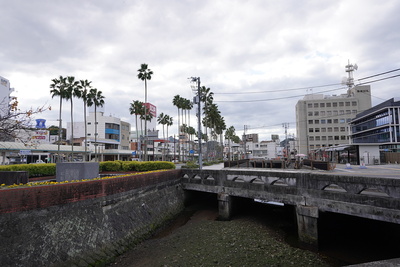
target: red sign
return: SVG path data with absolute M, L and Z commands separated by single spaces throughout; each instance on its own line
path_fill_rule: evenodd
M 154 104 L 148 103 L 143 104 L 145 105 L 146 108 L 147 106 L 148 112 L 148 113 L 152 115 L 154 119 L 157 115 L 156 108 L 156 106 L 152 105 Z

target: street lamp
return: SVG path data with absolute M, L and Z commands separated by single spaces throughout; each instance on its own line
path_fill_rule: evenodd
M 198 105 L 197 118 L 198 116 L 198 140 L 199 144 L 198 155 L 198 161 L 200 171 L 202 168 L 202 143 L 201 139 L 202 135 L 201 130 L 201 100 L 200 81 L 200 77 L 191 77 L 191 87 L 193 92 L 196 93 L 197 90 L 197 95 L 194 97 L 193 102 Z

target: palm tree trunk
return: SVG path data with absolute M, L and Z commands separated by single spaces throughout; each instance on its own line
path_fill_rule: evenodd
M 73 142 L 74 135 L 74 131 L 73 114 L 73 105 L 72 94 L 71 97 L 71 101 L 70 99 L 71 103 L 71 135 L 72 133 L 71 138 L 71 160 L 73 163 L 74 155 L 74 140 Z
M 85 136 L 85 148 L 84 161 L 87 161 L 87 125 L 86 110 L 86 101 L 84 101 L 84 120 L 85 128 L 84 126 Z
M 62 111 L 61 113 L 62 109 L 62 98 L 60 94 L 60 104 L 59 117 L 59 121 L 58 138 L 58 157 L 57 162 L 60 162 L 60 147 L 62 128 L 62 121 L 61 117 Z

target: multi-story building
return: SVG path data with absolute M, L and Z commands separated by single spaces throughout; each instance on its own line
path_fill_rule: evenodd
M 9 114 L 10 110 L 10 103 L 13 99 L 17 99 L 15 97 L 11 96 L 11 94 L 14 90 L 14 88 L 10 88 L 10 84 L 9 80 L 5 79 L 4 77 L 0 76 L 0 117 L 3 117 Z
M 296 127 L 298 142 L 297 153 L 309 155 L 311 151 L 322 148 L 344 144 L 349 144 L 349 123 L 359 113 L 371 108 L 371 90 L 369 85 L 357 86 L 349 88 L 346 94 L 328 96 L 321 94 L 308 94 L 296 104 Z
M 400 148 L 400 98 L 392 98 L 358 114 L 351 122 L 351 136 L 352 144 L 358 147 L 359 158 L 366 164 L 375 164 L 384 161 L 395 161 L 399 162 Z M 395 156 L 391 153 L 397 153 L 397 158 L 393 160 L 390 160 L 389 156 Z
M 104 116 L 104 112 L 102 110 L 95 113 L 90 111 L 86 119 L 87 123 L 87 141 L 85 144 L 85 133 L 84 122 L 74 122 L 74 136 L 72 136 L 71 125 L 70 121 L 67 124 L 67 140 L 73 140 L 74 144 L 78 145 L 87 146 L 88 151 L 96 151 L 101 157 L 100 161 L 107 160 L 127 160 L 132 156 L 132 152 L 130 149 L 130 123 L 122 121 L 118 118 L 110 116 Z M 95 119 L 97 122 L 97 137 L 96 134 Z M 97 145 L 97 150 L 95 149 Z

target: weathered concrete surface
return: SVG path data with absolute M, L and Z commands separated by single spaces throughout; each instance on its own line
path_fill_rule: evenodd
M 28 209 L 20 208 L 4 209 L 5 213 L 0 213 L 0 258 L 1 266 L 58 266 L 86 266 L 107 261 L 127 250 L 131 245 L 146 237 L 160 225 L 180 212 L 184 206 L 184 193 L 177 178 L 177 172 L 172 171 L 170 177 L 154 179 L 157 174 L 151 174 L 147 177 L 128 177 L 81 183 L 82 185 L 86 183 L 98 188 L 97 184 L 101 185 L 106 195 L 93 194 L 89 199 L 86 195 L 92 191 L 77 192 L 81 187 L 81 190 L 90 189 L 84 186 L 77 187 L 73 184 L 43 187 L 43 189 L 52 189 L 55 193 L 57 188 L 69 187 L 74 190 L 61 190 L 60 194 L 68 193 L 82 196 L 77 201 L 56 205 L 52 204 L 41 208 L 32 208 Z M 26 202 L 18 200 L 30 192 L 22 188 L 23 194 L 15 194 L 17 206 L 21 206 Z M 0 191 L 5 194 L 17 193 L 18 189 Z M 40 187 L 32 188 L 32 193 L 37 195 Z M 132 188 L 124 188 L 120 186 L 126 187 L 131 184 Z M 137 182 L 129 183 L 136 178 Z M 52 194 L 48 194 L 50 201 Z M 169 175 L 166 171 L 164 176 Z M 41 203 L 46 200 L 42 198 Z M 74 199 L 70 197 L 66 199 Z
M 24 184 L 28 183 L 29 179 L 29 175 L 27 171 L 0 171 L 0 184 L 10 185 L 17 184 Z
M 56 181 L 59 182 L 76 180 L 91 179 L 98 177 L 99 173 L 99 162 L 66 162 L 64 163 L 56 163 Z
M 241 169 L 203 170 L 187 170 L 182 170 L 182 185 L 184 189 L 206 192 L 253 199 L 258 199 L 266 202 L 271 201 L 301 207 L 297 209 L 298 213 L 299 233 L 300 240 L 313 245 L 317 245 L 317 226 L 318 216 L 310 216 L 319 212 L 330 212 L 350 215 L 393 223 L 400 224 L 400 179 L 383 177 L 340 175 L 328 173 L 280 170 Z M 313 212 L 306 214 L 308 207 L 312 208 Z M 224 205 L 219 206 L 224 210 Z

